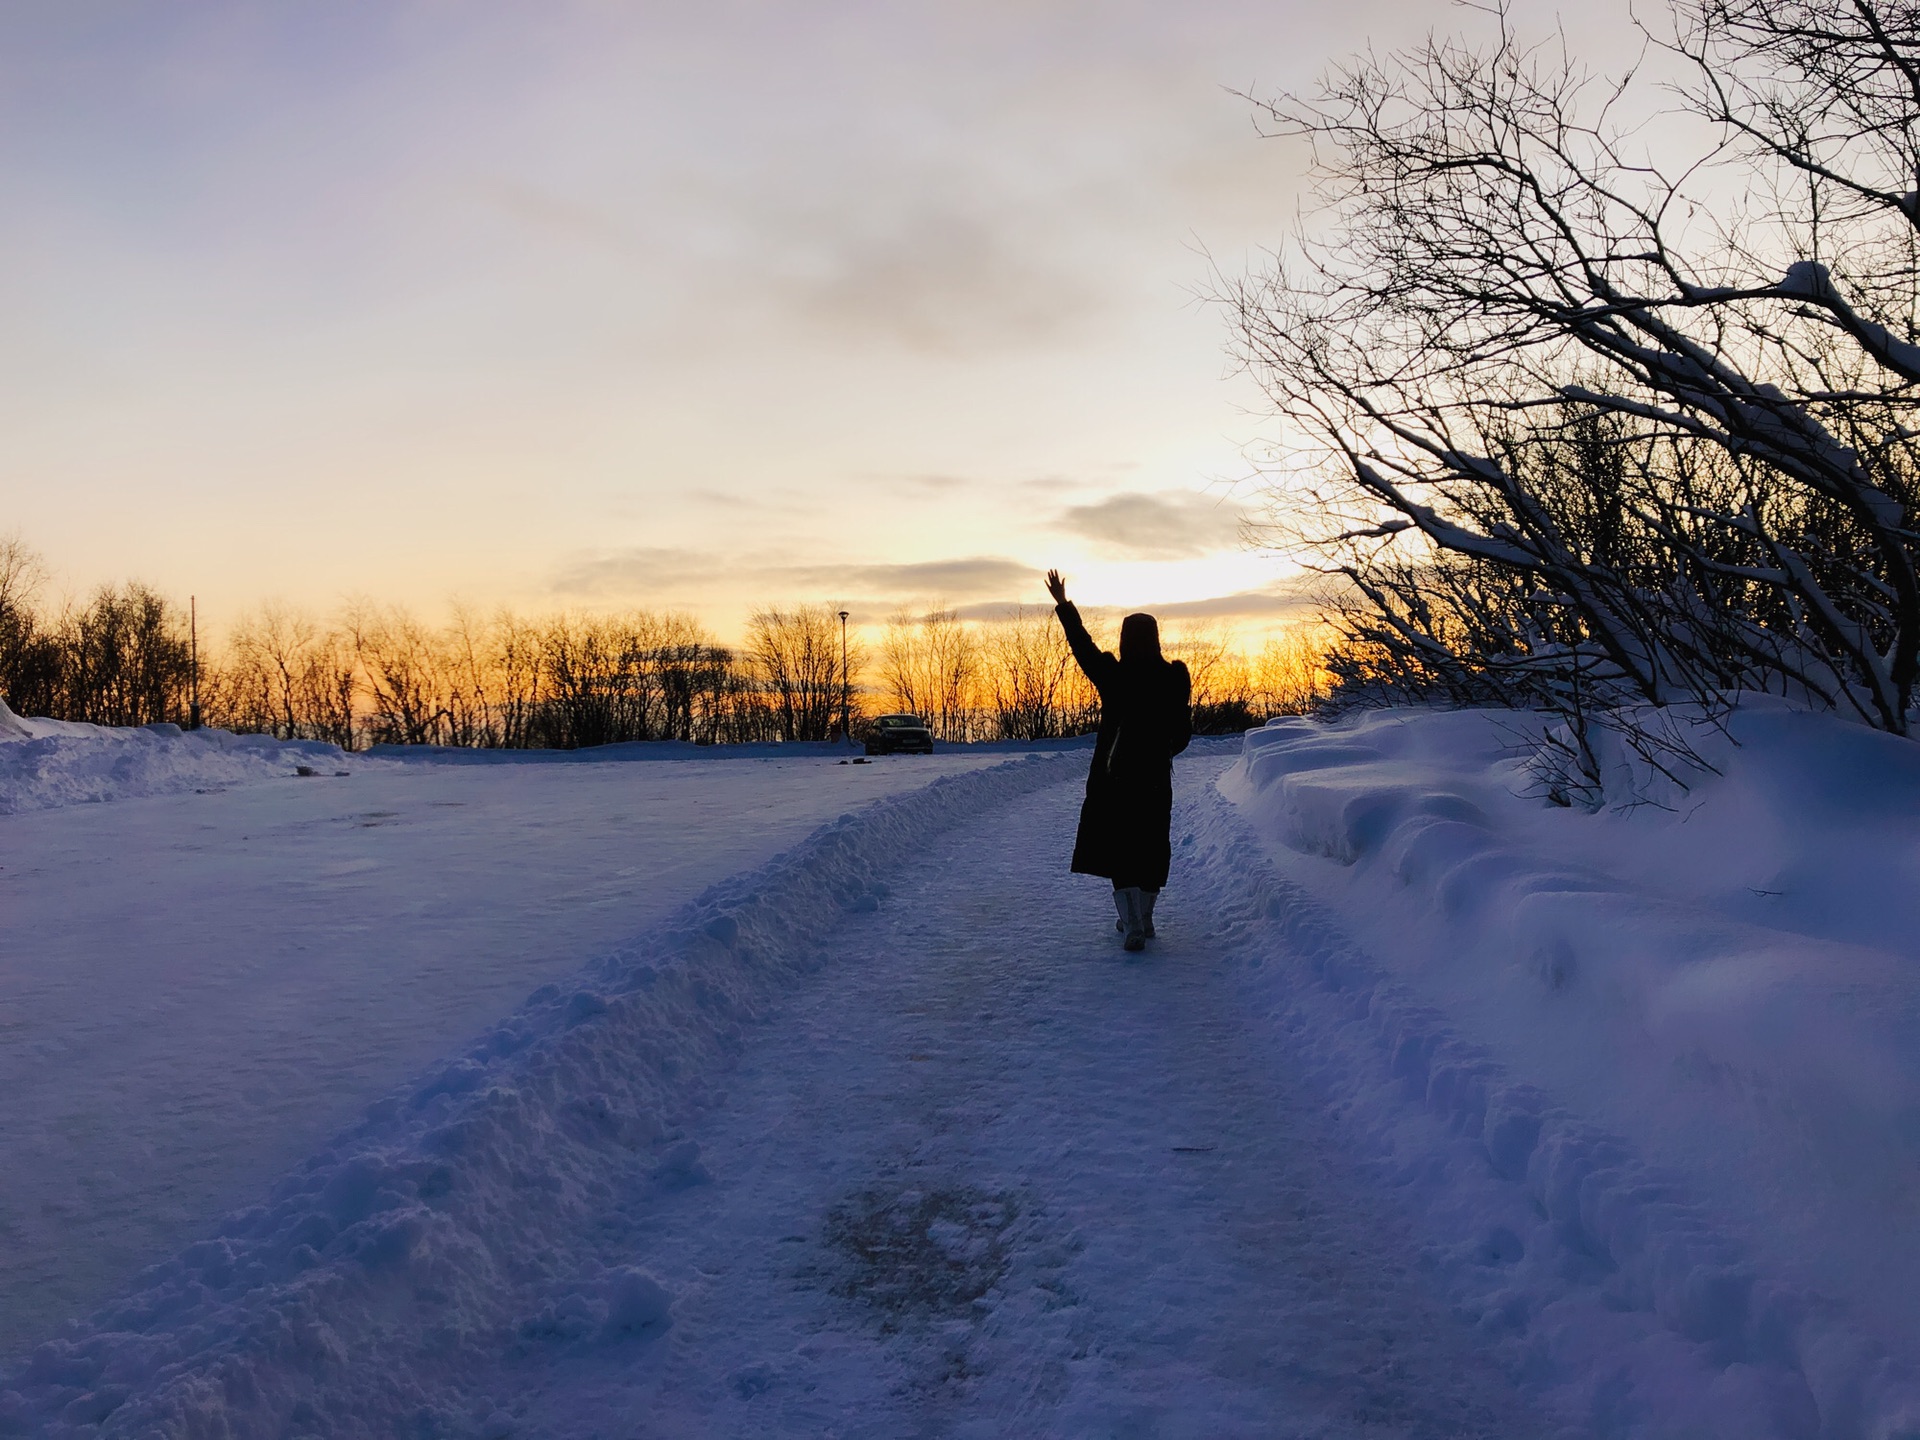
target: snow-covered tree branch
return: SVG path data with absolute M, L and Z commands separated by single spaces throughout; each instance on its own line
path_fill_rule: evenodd
M 1850 709 L 1875 726 L 1905 734 L 1920 668 L 1920 566 L 1912 517 L 1919 467 L 1912 413 L 1920 390 L 1920 13 L 1870 0 L 1678 0 L 1665 34 L 1650 33 L 1643 72 L 1610 82 L 1582 72 L 1558 41 L 1526 45 L 1501 11 L 1486 44 L 1437 39 L 1408 54 L 1362 57 L 1329 74 L 1317 93 L 1255 102 L 1274 132 L 1312 145 L 1319 204 L 1267 270 L 1225 285 L 1238 351 L 1289 427 L 1291 535 L 1355 582 L 1372 650 L 1454 694 L 1465 674 L 1521 703 L 1549 703 L 1576 678 L 1594 695 L 1664 707 L 1759 688 Z

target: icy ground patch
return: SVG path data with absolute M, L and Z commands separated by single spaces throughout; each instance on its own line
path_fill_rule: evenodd
M 0 790 L 34 802 L 0 818 L 0 1355 L 95 1307 L 141 1267 L 170 1253 L 307 1155 L 376 1096 L 498 1021 L 535 988 L 654 924 L 726 875 L 763 863 L 824 821 L 899 790 L 1005 759 L 957 752 L 841 767 L 827 758 L 492 765 L 477 768 L 349 756 L 319 748 L 68 726 L 0 746 Z M 113 802 L 48 807 L 72 792 Z
M 1920 1246 L 1920 977 L 1913 941 L 1920 926 L 1920 746 L 1836 721 L 1760 704 L 1734 717 L 1731 739 L 1708 744 L 1716 768 L 1670 811 L 1642 805 L 1590 815 L 1546 805 L 1515 756 L 1514 716 L 1386 711 L 1330 727 L 1288 721 L 1248 735 L 1246 759 L 1222 783 L 1274 846 L 1249 881 L 1268 886 L 1299 957 L 1285 990 L 1333 1091 L 1347 1091 L 1350 1127 L 1396 1164 L 1425 1214 L 1456 1210 L 1463 1238 L 1477 1215 L 1502 1266 L 1477 1272 L 1465 1252 L 1443 1268 L 1459 1300 L 1497 1343 L 1557 1371 L 1601 1433 L 1682 1433 L 1900 1437 L 1920 1433 Z M 1434 1171 L 1426 1142 L 1407 1140 L 1408 1102 L 1482 1145 L 1481 1170 Z M 1366 1050 L 1389 1056 L 1390 1073 L 1367 1084 Z

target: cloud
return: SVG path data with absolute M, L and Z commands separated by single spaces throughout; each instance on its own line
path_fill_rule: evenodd
M 986 600 L 951 607 L 960 620 L 991 622 L 1005 620 L 1019 610 L 1031 614 L 1052 614 L 1052 602 L 1042 594 L 1035 598 L 1025 600 L 1003 599 Z M 1085 607 L 1086 613 L 1100 613 L 1093 607 Z
M 611 208 L 585 203 L 545 187 L 519 181 L 497 181 L 482 186 L 481 192 L 512 218 L 533 227 L 628 260 L 656 263 L 661 253 L 659 246 L 626 222 Z
M 783 567 L 771 574 L 815 592 L 921 599 L 957 599 L 1037 585 L 1038 572 L 1031 565 L 999 557 L 975 557 L 892 565 L 863 564 Z
M 708 586 L 721 569 L 716 557 L 708 553 L 677 548 L 635 547 L 601 555 L 578 558 L 566 566 L 553 580 L 552 589 L 558 594 L 570 596 L 649 595 L 693 585 Z
M 1187 601 L 1147 604 L 1139 607 L 1163 620 L 1270 619 L 1298 616 L 1304 619 L 1316 609 L 1316 602 L 1304 593 L 1280 591 L 1251 591 Z M 1005 619 L 1016 607 L 1031 611 L 1051 609 L 1047 601 L 989 600 L 955 607 L 959 617 L 966 620 L 993 621 Z M 1102 616 L 1119 615 L 1126 607 L 1082 606 L 1086 614 Z
M 911 350 L 946 355 L 964 355 L 1049 344 L 1076 338 L 1107 303 L 1074 268 L 1050 258 L 1034 236 L 1006 217 L 1006 197 L 982 194 L 963 206 L 919 197 L 903 207 L 850 207 L 827 214 L 798 214 L 767 228 L 780 237 L 784 252 L 776 270 L 775 288 L 797 313 L 817 328 L 851 339 L 885 341 Z
M 1187 492 L 1123 492 L 1094 503 L 1069 507 L 1056 523 L 1057 527 L 1093 541 L 1106 549 L 1134 559 L 1163 560 L 1195 558 L 1236 547 L 1242 518 L 1237 508 Z
M 1151 607 L 1152 613 L 1162 619 L 1195 619 L 1270 618 L 1297 614 L 1302 618 L 1317 608 L 1316 601 L 1303 594 L 1254 591 L 1191 601 L 1167 603 Z
M 854 477 L 863 483 L 887 489 L 910 486 L 933 493 L 949 493 L 977 487 L 980 482 L 966 476 L 952 473 L 932 472 L 861 471 Z
M 888 604 L 956 600 L 1038 588 L 1038 574 L 1031 565 L 1001 557 L 973 557 L 901 564 L 795 564 L 785 561 L 762 563 L 687 549 L 637 547 L 575 559 L 554 578 L 552 589 L 561 596 L 650 598 L 676 592 L 685 600 L 724 591 L 774 603 L 820 598 L 882 600 Z

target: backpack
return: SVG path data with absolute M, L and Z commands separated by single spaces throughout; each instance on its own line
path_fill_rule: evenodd
M 1118 726 L 1105 762 L 1108 775 L 1117 775 L 1132 762 L 1136 751 L 1155 757 L 1146 763 L 1153 766 L 1160 758 L 1153 753 L 1158 750 L 1168 760 L 1187 749 L 1191 738 L 1190 675 L 1184 662 L 1174 661 L 1165 666 L 1162 681 L 1147 704 L 1131 708 L 1131 715 Z
M 1189 746 L 1192 736 L 1191 683 L 1190 673 L 1184 661 L 1171 661 L 1170 669 L 1176 673 L 1176 684 L 1170 688 L 1172 703 L 1165 721 L 1169 759 L 1180 754 Z

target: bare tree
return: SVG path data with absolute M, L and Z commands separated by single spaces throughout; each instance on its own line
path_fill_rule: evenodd
M 925 613 L 899 612 L 889 619 L 881 647 L 881 675 L 890 703 L 899 710 L 921 715 L 943 741 L 963 742 L 974 738 L 977 692 L 982 667 L 981 647 L 976 633 L 950 608 L 939 607 Z
M 889 617 L 882 639 L 880 653 L 881 682 L 888 704 L 900 711 L 923 715 L 931 709 L 933 684 L 918 616 L 908 610 L 901 610 Z
M 56 703 L 55 693 L 59 672 L 59 653 L 53 636 L 48 633 L 36 609 L 37 596 L 48 578 L 41 558 L 17 536 L 0 537 L 0 695 L 25 714 L 50 714 Z
M 1252 669 L 1238 649 L 1231 631 L 1217 621 L 1204 621 L 1173 625 L 1162 631 L 1163 653 L 1186 664 L 1190 675 L 1193 725 L 1197 734 L 1218 734 L 1242 731 L 1257 723 Z
M 656 677 L 661 706 L 659 734 L 663 738 L 691 741 L 698 739 L 711 740 L 720 696 L 729 691 L 723 675 L 733 660 L 690 615 L 671 613 L 659 617 L 653 632 L 651 667 Z
M 302 677 L 302 701 L 308 738 L 332 743 L 348 751 L 356 748 L 359 738 L 356 657 L 350 639 L 338 629 L 330 628 L 321 634 L 309 653 Z
M 539 641 L 540 667 L 545 696 L 539 728 L 541 743 L 557 748 L 577 748 L 609 743 L 619 738 L 617 727 L 617 698 L 615 691 L 623 641 L 607 623 L 588 617 L 561 615 L 551 618 L 541 630 Z
M 749 618 L 746 649 L 777 720 L 781 740 L 824 740 L 830 737 L 840 711 L 842 691 L 840 631 L 833 612 L 824 605 L 802 605 L 791 610 L 761 609 Z M 849 670 L 857 669 L 857 657 L 850 657 Z
M 355 748 L 366 743 L 569 748 L 623 741 L 671 739 L 711 744 L 828 738 L 838 721 L 843 679 L 856 680 L 867 662 L 857 638 L 849 645 L 844 678 L 836 613 L 822 604 L 764 610 L 753 616 L 742 654 L 724 647 L 690 615 L 646 611 L 527 619 L 504 609 L 485 619 L 454 605 L 443 625 L 426 622 L 409 610 L 361 599 L 332 620 L 275 600 L 242 615 L 203 672 L 203 712 L 210 725 Z M 995 736 L 1046 738 L 1079 733 L 1098 720 L 1098 699 L 1074 665 L 1050 612 L 1021 610 L 982 626 L 939 608 L 894 616 L 880 650 L 881 683 L 889 703 L 923 714 L 948 743 Z M 0 628 L 0 660 L 40 645 L 48 668 L 34 709 L 58 717 L 122 725 L 179 716 L 190 672 L 181 612 L 147 586 L 110 587 L 48 619 L 31 604 L 40 571 L 30 551 L 0 543 Z M 1192 663 L 1205 695 L 1243 715 L 1255 691 L 1251 670 L 1218 632 L 1198 631 L 1169 643 Z
M 466 747 L 486 747 L 498 744 L 493 689 L 495 668 L 488 626 L 466 606 L 456 603 L 451 607 L 449 622 L 441 638 L 446 690 L 446 739 L 449 744 Z
M 67 611 L 57 626 L 55 637 L 60 656 L 56 695 L 61 717 L 111 727 L 186 719 L 186 699 L 191 677 L 191 659 L 185 616 L 151 588 L 137 582 L 98 589 L 86 604 Z
M 259 729 L 286 739 L 302 738 L 307 730 L 305 708 L 308 667 L 321 634 L 319 625 L 308 615 L 271 601 L 252 616 L 242 618 L 229 637 L 226 674 L 229 714 L 250 729 Z
M 1051 608 L 1029 609 L 1021 606 L 988 627 L 986 635 L 987 683 L 1000 736 L 1012 739 L 1043 739 L 1076 733 L 1087 727 L 1089 713 L 1097 718 L 1097 698 L 1091 699 Z
M 11 616 L 30 611 L 37 595 L 46 582 L 47 576 L 43 559 L 17 535 L 0 536 L 0 615 Z
M 433 632 L 404 608 L 359 601 L 349 605 L 344 622 L 363 676 L 369 702 L 367 725 L 372 742 L 414 745 L 444 743 L 450 716 L 444 656 Z
M 224 728 L 271 733 L 283 738 L 321 740 L 352 750 L 357 743 L 356 700 L 359 687 L 353 642 L 344 632 L 282 602 L 271 602 L 243 617 L 228 635 L 223 660 L 212 668 L 204 688 L 208 721 Z
M 1322 707 L 1328 695 L 1327 651 L 1310 627 L 1299 626 L 1267 641 L 1253 661 L 1254 708 L 1264 717 L 1313 714 Z
M 1708 702 L 1750 686 L 1849 708 L 1876 726 L 1905 734 L 1920 660 L 1920 575 L 1910 517 L 1920 466 L 1911 414 L 1919 371 L 1920 16 L 1873 0 L 1681 0 L 1666 54 L 1690 68 L 1694 151 L 1663 167 L 1638 138 L 1646 82 L 1596 82 L 1552 46 L 1523 46 L 1500 11 L 1488 46 L 1438 39 L 1405 58 L 1363 58 L 1333 72 L 1317 94 L 1263 105 L 1276 130 L 1313 143 L 1321 209 L 1269 271 L 1227 287 L 1240 354 L 1308 445 L 1280 487 L 1290 533 L 1350 579 L 1374 619 L 1354 650 L 1526 703 Z
M 535 728 L 544 697 L 539 628 L 503 608 L 496 613 L 490 626 L 490 664 L 494 698 L 493 711 L 496 727 L 493 743 L 509 748 L 524 748 L 534 744 Z

